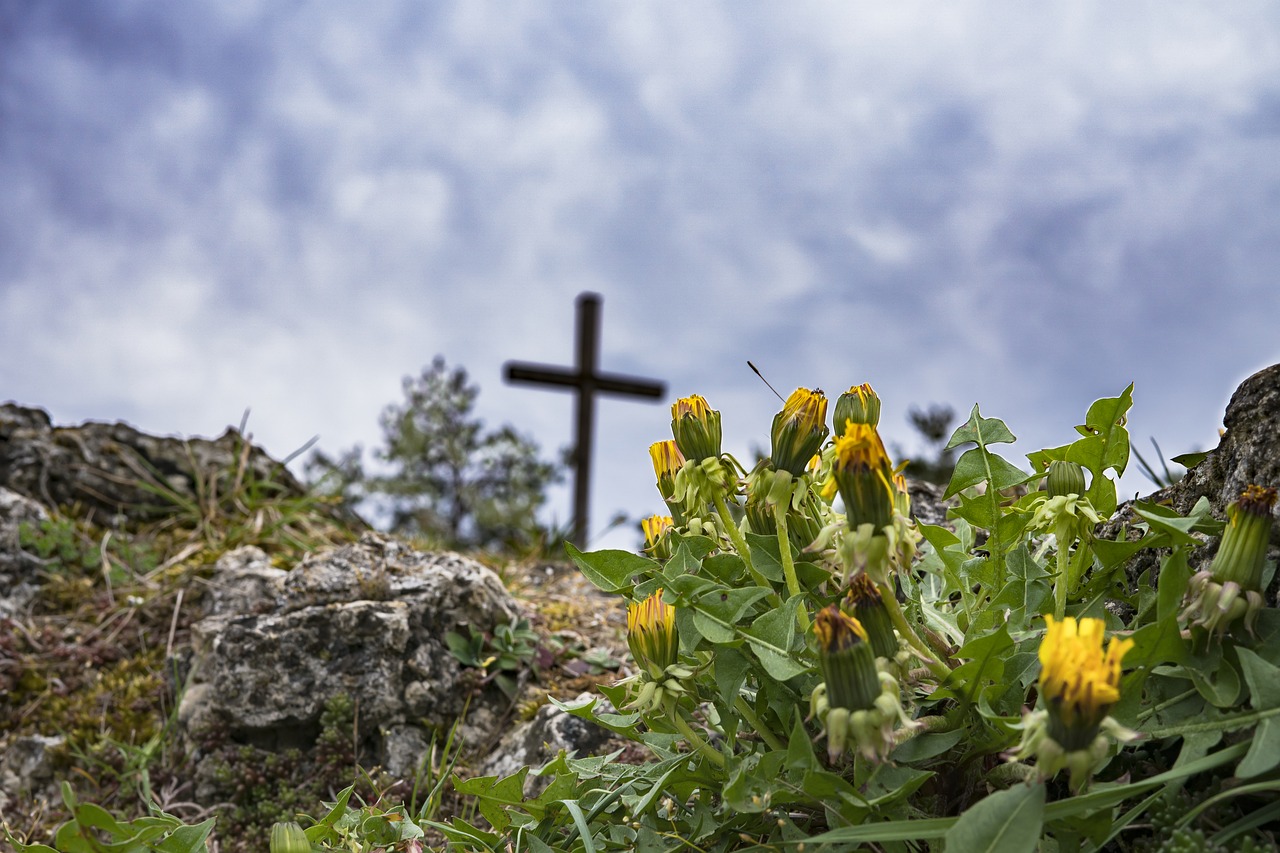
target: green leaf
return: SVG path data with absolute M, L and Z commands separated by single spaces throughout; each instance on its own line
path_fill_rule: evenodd
M 1117 506 L 1115 483 L 1104 474 L 1109 469 L 1122 476 L 1127 466 L 1130 452 L 1129 434 L 1125 426 L 1128 411 L 1132 405 L 1133 384 L 1131 383 L 1119 397 L 1099 399 L 1091 405 L 1086 415 L 1086 423 L 1075 428 L 1083 435 L 1068 448 L 1067 459 L 1082 465 L 1092 473 L 1091 481 L 1085 495 L 1097 512 L 1105 518 L 1111 515 Z
M 748 659 L 735 648 L 721 648 L 716 650 L 714 661 L 714 679 L 724 705 L 730 705 L 738 695 L 751 665 Z
M 654 561 L 626 551 L 618 550 L 603 550 L 585 554 L 569 543 L 565 543 L 565 548 L 571 559 L 591 583 L 607 593 L 620 593 L 629 591 L 634 584 L 634 579 L 661 572 L 661 566 Z
M 1209 456 L 1209 452 L 1192 452 L 1173 457 L 1169 460 L 1188 469 L 1193 468 Z
M 1013 443 L 1017 439 L 1003 422 L 996 418 L 982 418 L 976 403 L 971 412 L 969 420 L 955 431 L 944 449 L 951 449 L 965 443 L 975 443 L 981 446 L 997 443 Z
M 1007 625 L 1001 624 L 998 628 L 965 644 L 957 653 L 955 657 L 967 661 L 956 669 L 934 695 L 935 699 L 946 693 L 962 697 L 970 703 L 991 684 L 1001 680 L 1009 653 L 1014 647 Z
M 968 853 L 1029 853 L 1035 850 L 1040 839 L 1044 819 L 1045 789 L 1043 783 L 1030 786 L 1020 785 L 988 796 L 964 812 L 945 836 L 947 848 Z
M 713 589 L 702 594 L 693 604 L 693 619 L 698 631 L 709 641 L 716 644 L 727 644 L 737 641 L 736 627 L 743 614 L 757 601 L 769 595 L 773 591 L 760 587 L 752 587 L 743 589 L 730 590 L 726 588 Z
M 792 647 L 795 638 L 796 602 L 793 598 L 780 607 L 770 611 L 755 621 L 750 628 L 743 629 L 742 633 L 769 675 L 781 682 L 807 671 L 808 667 L 796 660 Z
M 1197 547 L 1204 543 L 1189 534 L 1201 523 L 1199 519 L 1192 517 L 1182 517 L 1169 508 L 1150 503 L 1136 502 L 1133 506 L 1134 513 L 1147 522 L 1153 532 L 1166 534 L 1171 544 Z
M 1022 625 L 1027 619 L 1043 614 L 1045 604 L 1052 592 L 1048 579 L 1050 575 L 1031 555 L 1024 543 L 1008 554 L 1006 561 L 1009 579 L 1004 588 L 992 601 L 990 607 L 1010 610 L 1009 621 L 1016 625 Z
M 952 478 L 944 497 L 949 497 L 962 490 L 983 482 L 993 484 L 998 491 L 1026 482 L 1029 475 L 1000 456 L 979 447 L 966 451 L 957 462 Z
M 1280 709 L 1280 667 L 1276 667 L 1248 649 L 1238 648 L 1240 664 L 1251 692 L 1250 706 L 1260 712 Z M 1242 778 L 1249 778 L 1269 771 L 1280 763 L 1280 720 L 1275 716 L 1268 716 L 1260 722 L 1251 742 L 1250 750 L 1237 767 L 1236 775 Z
M 746 533 L 745 538 L 750 549 L 752 563 L 756 570 L 770 580 L 781 583 L 786 577 L 782 566 L 778 537 L 774 535 L 767 535 L 752 533 Z M 793 557 L 796 553 L 792 547 Z
M 714 549 L 715 545 L 710 538 L 702 536 L 685 536 L 680 538 L 673 551 L 673 555 L 666 565 L 666 573 L 682 573 L 691 574 L 697 572 L 700 567 L 702 559 Z
M 173 830 L 172 834 L 156 845 L 156 850 L 162 853 L 203 853 L 206 848 L 206 840 L 215 825 L 216 818 L 210 818 L 200 823 L 190 826 L 182 826 Z
M 512 775 L 504 777 L 492 776 L 485 776 L 464 780 L 460 780 L 455 777 L 454 786 L 458 793 L 476 797 L 479 810 L 497 832 L 501 832 L 511 824 L 511 818 L 507 811 L 508 807 L 518 806 L 524 799 L 524 781 L 530 769 L 526 765 Z
M 965 729 L 956 729 L 948 732 L 928 733 L 911 738 L 895 748 L 890 756 L 890 760 L 900 763 L 910 763 L 930 759 L 942 754 L 958 743 L 967 733 Z

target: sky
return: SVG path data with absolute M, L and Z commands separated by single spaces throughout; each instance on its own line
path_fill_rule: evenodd
M 750 460 L 780 403 L 745 365 L 751 359 L 783 396 L 798 385 L 837 393 L 869 381 L 884 400 L 882 431 L 891 450 L 922 452 L 905 413 L 935 403 L 1004 419 L 1019 439 L 1004 455 L 1029 470 L 1025 453 L 1070 442 L 1090 403 L 1136 383 L 1129 429 L 1147 458 L 1213 447 L 1228 398 L 1242 379 L 1280 359 L 1280 7 L 1270 2 L 798 2 L 386 2 L 334 3 L 9 0 L 0 4 L 0 399 L 45 408 L 57 423 L 123 420 L 154 434 L 217 436 L 250 408 L 249 432 L 278 459 L 316 437 L 327 453 L 382 444 L 378 415 L 437 354 L 466 369 L 481 390 L 476 410 L 490 428 L 510 423 L 552 456 L 571 441 L 572 397 L 501 381 L 506 360 L 571 364 L 575 297 L 586 290 L 603 297 L 601 369 L 668 382 L 666 405 L 604 398 L 598 408 L 592 512 L 593 547 L 633 547 L 637 533 L 603 528 L 618 510 L 634 519 L 661 510 L 646 447 L 669 434 L 670 402 L 698 392 L 723 413 L 726 448 Z M 545 518 L 568 522 L 569 485 L 553 490 Z M 1151 490 L 1134 464 L 1121 482 L 1121 495 Z

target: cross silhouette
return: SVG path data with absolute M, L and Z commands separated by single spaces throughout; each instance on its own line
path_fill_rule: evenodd
M 573 541 L 578 548 L 585 548 L 587 543 L 590 475 L 594 421 L 595 398 L 597 394 L 610 394 L 659 400 L 665 395 L 666 387 L 664 382 L 597 372 L 601 297 L 597 294 L 585 292 L 577 297 L 576 363 L 573 369 L 508 361 L 504 367 L 507 382 L 556 386 L 575 390 L 574 490 Z

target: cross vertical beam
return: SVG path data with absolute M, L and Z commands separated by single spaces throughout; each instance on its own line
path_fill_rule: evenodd
M 588 540 L 589 497 L 596 394 L 609 394 L 659 400 L 665 395 L 666 387 L 663 382 L 598 372 L 601 296 L 585 291 L 576 299 L 576 363 L 572 369 L 508 361 L 504 367 L 506 381 L 515 384 L 532 384 L 566 388 L 575 391 L 574 490 L 573 539 L 576 547 L 585 548 Z

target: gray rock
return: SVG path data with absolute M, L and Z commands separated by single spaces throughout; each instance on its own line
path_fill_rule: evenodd
M 325 702 L 344 693 L 356 703 L 362 741 L 372 753 L 369 758 L 399 772 L 418 767 L 415 743 L 427 748 L 431 730 L 446 732 L 466 708 L 464 735 L 471 744 L 493 738 L 510 703 L 492 684 L 473 697 L 477 671 L 464 668 L 449 652 L 443 638 L 448 631 L 466 632 L 469 627 L 485 633 L 517 616 L 517 606 L 492 570 L 456 554 L 427 554 L 377 534 L 366 534 L 358 543 L 312 554 L 280 581 L 251 549 L 232 552 L 219 564 L 236 594 L 227 593 L 206 617 L 192 627 L 193 679 L 179 708 L 179 724 L 190 737 L 210 728 L 226 729 L 238 741 L 273 750 L 295 747 L 306 749 L 318 733 Z M 237 613 L 229 608 L 234 602 L 248 609 Z
M 0 813 L 12 799 L 20 797 L 28 799 L 35 795 L 47 801 L 56 801 L 57 793 L 54 783 L 56 770 L 53 759 L 53 750 L 64 742 L 64 738 L 60 736 L 49 737 L 37 735 L 15 737 L 0 752 Z
M 231 428 L 216 439 L 159 437 L 143 433 L 125 423 L 88 423 L 73 427 L 54 427 L 45 411 L 6 403 L 0 406 L 0 484 L 50 507 L 79 505 L 94 522 L 109 526 L 119 514 L 140 520 L 174 513 L 177 500 L 197 500 L 202 489 L 221 477 L 229 480 L 244 459 L 246 470 L 257 479 L 277 484 L 286 496 L 302 496 L 306 491 L 285 467 Z M 343 514 L 344 522 L 360 523 L 354 516 Z M 170 492 L 174 500 L 162 496 Z
M 1223 420 L 1226 429 L 1217 445 L 1176 484 L 1140 499 L 1145 502 L 1165 503 L 1185 515 L 1203 498 L 1208 500 L 1215 517 L 1224 519 L 1226 506 L 1238 498 L 1245 487 L 1251 484 L 1280 488 L 1280 365 L 1274 365 L 1252 375 L 1237 388 L 1227 407 Z M 1113 516 L 1100 530 L 1099 536 L 1113 539 L 1140 520 L 1132 513 L 1133 501 L 1121 505 Z M 1134 580 L 1147 570 L 1153 580 L 1158 575 L 1159 555 L 1143 551 L 1126 568 L 1129 577 Z M 1208 564 L 1216 550 L 1216 545 L 1195 550 L 1188 557 L 1193 572 Z M 1268 557 L 1273 561 L 1280 557 L 1280 525 L 1273 525 Z M 1265 595 L 1270 606 L 1276 606 L 1280 577 L 1278 572 Z
M 266 553 L 256 546 L 244 546 L 225 553 L 216 561 L 212 575 L 207 581 L 209 592 L 204 598 L 205 614 L 209 616 L 264 612 L 277 608 L 283 594 L 284 582 L 289 573 L 273 567 Z
M 478 768 L 479 775 L 510 776 L 524 766 L 539 768 L 555 758 L 561 750 L 581 757 L 600 753 L 611 740 L 612 733 L 584 719 L 569 714 L 554 705 L 548 704 L 539 708 L 533 719 L 517 727 L 506 735 Z M 525 796 L 535 796 L 550 784 L 550 779 L 530 774 L 524 781 Z M 607 699 L 599 698 L 595 709 L 599 713 L 616 713 Z M 592 694 L 582 694 L 575 702 L 590 698 Z
M 23 525 L 38 525 L 49 517 L 43 507 L 35 501 L 9 489 L 0 487 L 0 618 L 15 616 L 24 610 L 34 596 L 40 582 L 37 574 L 44 564 L 38 557 L 23 550 L 20 546 L 20 531 Z

